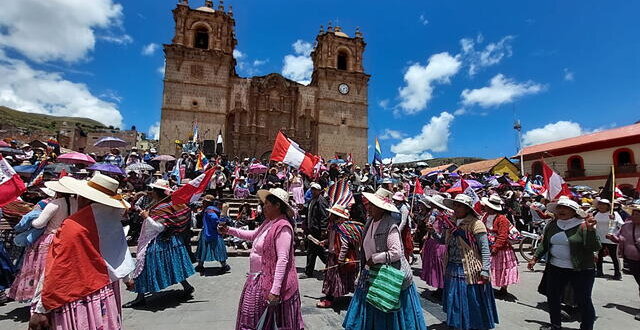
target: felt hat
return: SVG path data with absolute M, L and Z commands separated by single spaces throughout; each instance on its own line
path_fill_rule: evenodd
M 503 201 L 498 195 L 494 194 L 493 194 L 489 196 L 491 197 L 482 197 L 481 202 L 481 204 L 499 212 L 503 210 Z
M 157 180 L 150 184 L 148 184 L 149 187 L 154 188 L 160 189 L 164 190 L 168 192 L 172 192 L 173 191 L 168 180 L 161 179 L 157 179 Z
M 349 219 L 350 218 L 350 214 L 348 209 L 343 205 L 337 203 L 332 206 L 332 207 L 327 209 L 328 212 L 338 216 L 345 219 Z
M 580 205 L 576 202 L 568 198 L 562 198 L 562 197 L 556 202 L 547 204 L 547 209 L 550 211 L 555 213 L 556 211 L 557 206 L 564 206 L 573 209 L 579 217 L 584 218 L 588 215 L 586 212 L 580 208 Z
M 286 205 L 290 208 L 289 202 L 289 193 L 286 191 L 280 188 L 272 188 L 268 190 L 263 189 L 258 191 L 257 195 L 262 202 L 264 203 L 266 199 L 267 196 L 272 195 L 279 199 L 280 200 Z
M 47 181 L 45 182 L 44 183 L 45 187 L 55 192 L 63 193 L 68 194 L 74 194 L 74 192 L 62 185 L 60 182 L 56 181 Z
M 405 201 L 405 194 L 399 191 L 393 195 L 392 199 L 398 201 Z
M 434 195 L 432 196 L 426 196 L 425 199 L 430 203 L 438 207 L 451 212 L 452 210 L 446 206 L 444 204 L 444 197 L 440 195 Z
M 322 190 L 322 188 L 320 184 L 316 182 L 312 182 L 314 183 L 311 183 L 310 187 L 311 189 Z
M 395 212 L 400 212 L 394 204 L 392 200 L 393 193 L 388 190 L 383 188 L 379 188 L 375 193 L 371 193 L 363 192 L 363 196 L 371 203 L 377 207 L 388 211 Z
M 611 201 L 607 199 L 600 199 L 596 202 L 598 203 L 607 204 L 610 206 L 612 205 Z
M 455 204 L 460 204 L 466 206 L 471 210 L 473 214 L 479 217 L 480 215 L 474 208 L 473 201 L 471 197 L 465 194 L 461 193 L 454 198 L 455 199 L 448 198 L 444 199 L 444 204 L 448 207 L 452 209 Z
M 129 203 L 125 201 L 123 196 L 118 193 L 119 182 L 112 178 L 97 172 L 96 172 L 90 180 L 79 180 L 66 176 L 60 179 L 59 182 L 74 193 L 78 195 L 98 203 L 112 207 L 125 209 L 130 207 Z
M 56 192 L 51 189 L 50 189 L 46 187 L 40 187 L 39 189 L 44 193 L 51 198 L 55 197 Z

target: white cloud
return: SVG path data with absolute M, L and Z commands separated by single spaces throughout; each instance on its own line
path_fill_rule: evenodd
M 241 50 L 235 49 L 234 49 L 232 54 L 233 56 L 236 60 L 241 59 L 246 56 L 245 55 L 245 54 L 240 51 Z
M 471 38 L 465 38 L 460 40 L 462 51 L 461 55 L 469 67 L 468 74 L 472 75 L 476 74 L 480 69 L 500 63 L 503 58 L 512 56 L 512 52 L 511 41 L 515 38 L 510 35 L 504 37 L 497 42 L 487 44 L 483 49 L 477 50 L 475 49 L 476 45 L 483 43 L 484 39 L 483 34 L 478 34 L 475 41 Z
M 308 85 L 310 82 L 313 69 L 313 65 L 310 54 L 313 49 L 313 45 L 310 43 L 302 40 L 298 40 L 292 44 L 295 54 L 289 54 L 285 56 L 283 62 L 282 75 L 301 84 Z
M 524 133 L 522 138 L 524 146 L 534 145 L 573 137 L 593 132 L 594 131 L 588 131 L 584 129 L 577 123 L 569 121 L 557 121 L 559 122 L 547 124 L 543 127 L 530 130 Z
M 447 112 L 443 112 L 438 116 L 433 116 L 428 123 L 423 126 L 420 133 L 413 137 L 404 138 L 397 144 L 391 146 L 391 151 L 395 154 L 394 161 L 399 162 L 405 162 L 423 159 L 429 159 L 434 157 L 427 151 L 438 152 L 446 151 L 448 146 L 448 141 L 450 134 L 450 126 L 454 118 L 453 115 Z
M 70 116 L 91 118 L 107 125 L 122 126 L 123 118 L 115 103 L 106 101 L 93 95 L 85 84 L 72 82 L 63 78 L 60 73 L 52 73 L 34 69 L 24 61 L 7 58 L 0 50 L 0 78 L 0 104 L 8 107 L 27 112 L 37 113 L 61 116 Z
M 456 116 L 464 115 L 467 112 L 466 109 L 462 108 L 458 108 L 460 109 L 455 110 L 453 114 Z
M 264 60 L 261 60 L 257 59 L 253 61 L 253 66 L 255 67 L 263 65 L 269 61 L 268 59 Z
M 426 18 L 424 14 L 421 14 L 419 17 L 419 22 L 423 25 L 425 25 L 429 24 L 429 20 Z
M 472 105 L 476 104 L 485 108 L 513 102 L 515 99 L 526 95 L 539 93 L 545 89 L 543 85 L 530 81 L 519 83 L 507 78 L 503 74 L 499 74 L 490 79 L 490 85 L 477 89 L 464 89 L 461 94 L 463 105 Z
M 564 68 L 563 73 L 564 71 L 564 80 L 567 81 L 573 81 L 574 79 L 574 72 L 570 71 L 568 68 Z
M 384 134 L 380 136 L 380 139 L 384 140 L 391 139 L 400 139 L 404 137 L 405 135 L 404 133 L 396 130 L 389 129 L 385 129 Z
M 144 46 L 141 51 L 142 55 L 150 56 L 154 54 L 159 49 L 159 45 L 155 43 L 151 43 Z
M 384 109 L 388 109 L 389 105 L 389 99 L 384 99 L 380 101 L 379 100 L 378 104 L 380 107 Z
M 160 128 L 160 122 L 158 121 L 149 127 L 148 132 L 148 138 L 155 140 L 159 140 Z
M 96 42 L 96 30 L 102 31 L 106 35 L 98 37 L 107 41 L 125 43 L 132 41 L 131 37 L 125 34 L 118 35 L 110 29 L 122 30 L 121 22 L 123 14 L 123 6 L 110 0 L 93 0 L 89 1 L 75 0 L 21 0 L 19 1 L 3 1 L 0 13 L 0 48 L 13 48 L 30 59 L 39 62 L 54 60 L 60 60 L 71 62 L 84 59 L 89 51 L 93 50 Z
M 447 52 L 432 55 L 429 59 L 427 65 L 423 66 L 418 63 L 411 65 L 406 72 L 404 76 L 406 86 L 399 89 L 399 96 L 401 100 L 399 106 L 406 114 L 414 114 L 426 109 L 428 103 L 431 99 L 435 83 L 448 83 L 450 78 L 460 70 L 461 63 L 458 57 L 453 57 Z
M 158 73 L 164 77 L 165 73 L 166 63 L 166 59 L 165 59 L 162 66 L 161 66 L 156 69 Z
M 129 35 L 127 34 L 124 34 L 120 35 L 102 35 L 97 37 L 102 40 L 120 45 L 124 45 L 129 44 L 133 42 L 133 38 Z

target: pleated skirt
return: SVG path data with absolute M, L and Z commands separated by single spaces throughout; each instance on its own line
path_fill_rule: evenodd
M 491 283 L 479 284 L 471 285 L 466 283 L 463 267 L 461 263 L 454 263 L 450 262 L 447 267 L 445 277 L 445 285 L 443 295 L 443 309 L 447 316 L 447 324 L 451 327 L 459 329 L 493 329 L 498 322 L 498 315 Z
M 387 313 L 380 310 L 371 305 L 366 301 L 366 297 L 368 289 L 367 278 L 367 271 L 365 270 L 361 276 L 343 322 L 343 328 L 351 330 L 369 330 L 373 329 L 378 330 L 425 330 L 427 329 L 419 296 L 413 283 L 407 288 L 401 292 L 400 297 L 401 306 L 399 310 Z
M 429 238 L 425 241 L 422 253 L 422 270 L 420 276 L 421 279 L 425 281 L 427 285 L 436 288 L 444 288 L 444 275 L 445 271 L 444 266 L 444 260 L 443 260 L 447 250 L 447 246 L 439 243 L 436 239 Z
M 336 254 L 330 253 L 328 256 L 327 268 L 329 268 L 325 273 L 322 291 L 323 294 L 334 297 L 340 297 L 346 295 L 355 291 L 355 283 L 357 275 L 357 264 L 346 264 L 339 267 L 335 267 L 338 263 L 338 259 Z
M 227 260 L 228 258 L 227 252 L 224 240 L 220 235 L 208 242 L 205 238 L 204 231 L 201 231 L 199 236 L 197 249 L 196 252 L 196 258 L 199 262 L 212 261 L 218 261 L 223 262 Z
M 33 297 L 36 287 L 41 276 L 44 272 L 48 251 L 55 234 L 50 233 L 41 235 L 32 245 L 26 248 L 21 267 L 7 295 L 16 301 L 23 302 L 30 301 Z
M 165 239 L 159 237 L 155 239 L 149 244 L 145 257 L 145 264 L 143 270 L 135 280 L 135 292 L 140 293 L 148 293 L 157 292 L 165 288 L 183 281 L 195 273 L 195 271 L 188 254 L 187 249 L 182 240 L 175 236 Z
M 123 329 L 121 307 L 121 299 L 119 286 L 119 282 L 115 281 L 92 294 L 76 301 L 66 304 L 61 307 L 50 312 L 51 329 L 60 330 L 116 330 Z
M 501 287 L 519 283 L 518 261 L 515 253 L 512 248 L 499 250 L 492 256 L 491 263 L 491 280 L 493 285 L 497 287 Z
M 266 295 L 262 288 L 261 282 L 262 278 L 260 275 L 252 274 L 248 274 L 240 299 L 236 322 L 236 330 L 256 330 L 260 318 L 268 307 L 266 299 Z M 273 330 L 274 317 L 279 330 L 297 330 L 304 329 L 301 308 L 301 302 L 299 292 L 297 292 L 288 300 L 282 302 L 274 307 L 269 307 L 266 323 L 267 326 L 261 330 Z

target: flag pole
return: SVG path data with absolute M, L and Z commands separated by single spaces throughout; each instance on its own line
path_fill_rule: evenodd
M 615 192 L 616 188 L 615 179 L 615 165 L 611 165 L 612 181 L 611 204 L 610 211 L 610 215 L 614 215 L 614 208 Z M 611 224 L 610 222 L 610 226 L 611 228 Z

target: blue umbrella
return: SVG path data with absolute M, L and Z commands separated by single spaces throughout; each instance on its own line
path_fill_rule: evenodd
M 329 163 L 331 163 L 342 164 L 347 162 L 343 159 L 332 159 L 327 162 Z
M 124 175 L 125 174 L 123 170 L 119 167 L 118 166 L 107 163 L 96 163 L 87 168 L 89 170 L 99 171 L 105 173 Z
M 116 148 L 123 147 L 127 146 L 127 142 L 119 138 L 115 137 L 101 137 L 94 145 L 94 146 L 99 147 L 103 147 Z
M 14 166 L 13 168 L 17 173 L 28 174 L 34 173 L 38 165 L 21 165 L 19 166 Z

